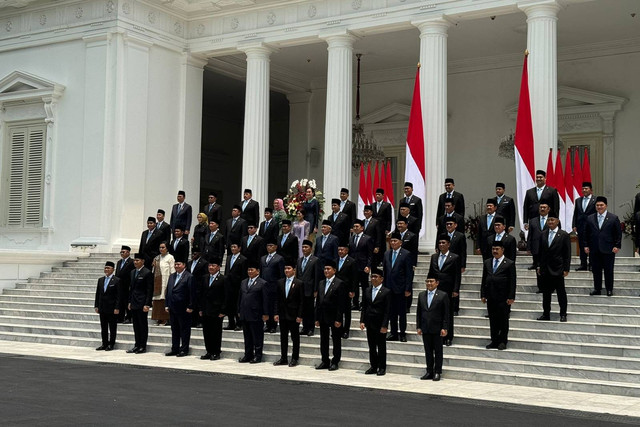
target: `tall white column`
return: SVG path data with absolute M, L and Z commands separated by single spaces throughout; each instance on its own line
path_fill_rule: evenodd
M 557 149 L 557 13 L 561 7 L 553 0 L 520 5 L 519 7 L 527 14 L 527 48 L 529 52 L 528 63 L 528 71 L 535 151 L 536 168 L 545 169 L 548 156 L 549 148 Z
M 243 146 L 242 177 L 242 189 L 248 188 L 252 189 L 253 199 L 260 203 L 261 208 L 268 206 L 269 150 L 269 101 L 270 79 L 270 55 L 276 50 L 261 43 L 255 45 L 247 46 L 242 49 L 246 54 L 247 67 L 246 82 L 244 129 Z M 240 194 L 238 200 L 242 199 Z
M 425 144 L 426 172 L 425 194 L 417 195 L 423 198 L 426 232 L 419 242 L 420 252 L 434 252 L 437 235 L 436 223 L 437 203 L 439 194 L 443 192 L 443 185 L 447 169 L 447 32 L 451 23 L 444 17 L 439 17 L 427 21 L 413 22 L 420 29 L 420 84 Z
M 326 104 L 325 141 L 324 152 L 324 193 L 327 200 L 338 197 L 341 187 L 351 188 L 352 174 L 351 167 L 352 153 L 352 113 L 353 47 L 356 37 L 346 32 L 328 35 L 323 37 L 328 43 L 327 100 Z
M 287 98 L 289 102 L 289 142 L 288 165 L 288 183 L 301 178 L 317 179 L 319 177 L 311 176 L 309 172 L 310 132 L 311 109 L 310 102 L 312 96 L 312 92 L 287 93 Z

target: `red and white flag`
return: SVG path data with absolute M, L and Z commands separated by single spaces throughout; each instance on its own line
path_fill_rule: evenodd
M 386 168 L 386 173 L 383 165 L 381 181 L 383 182 L 383 187 L 385 190 L 385 201 L 390 202 L 392 218 L 391 231 L 395 231 L 395 221 L 396 219 L 394 206 L 395 206 L 394 198 L 393 185 L 391 175 L 391 166 L 389 161 Z
M 372 184 L 373 183 L 371 190 L 372 202 L 372 203 L 375 202 L 375 194 L 377 189 L 381 187 L 379 177 L 379 164 L 377 161 L 374 172 Z
M 556 159 L 556 164 L 554 174 L 555 186 L 558 192 L 559 196 L 559 201 L 560 205 L 556 213 L 558 217 L 561 222 L 562 228 L 566 230 L 566 218 L 565 214 L 566 210 L 566 196 L 564 180 L 561 157 L 560 151 L 558 149 Z
M 365 175 L 366 183 L 366 204 L 372 204 L 374 200 L 373 201 L 372 194 L 372 178 L 371 163 L 370 161 L 367 165 L 366 176 Z
M 406 149 L 405 182 L 412 182 L 414 193 L 423 200 L 426 200 L 425 187 L 425 178 L 426 174 L 425 165 L 425 149 L 422 116 L 419 75 L 419 66 L 416 75 L 407 134 Z M 422 223 L 420 233 L 420 238 L 426 233 L 425 216 L 423 215 Z
M 588 150 L 585 150 L 584 155 L 584 159 L 582 167 L 582 176 L 584 181 L 592 182 L 590 166 Z
M 563 229 L 568 232 L 572 232 L 572 225 L 574 209 L 574 203 L 575 199 L 574 194 L 573 179 L 573 175 L 571 165 L 571 151 L 567 150 L 565 162 L 565 166 L 564 179 L 566 196 L 565 201 L 565 222 L 563 225 Z
M 581 164 L 580 162 L 579 149 L 576 148 L 574 154 L 573 176 L 574 184 L 573 182 L 574 192 L 574 200 L 578 198 L 578 197 L 582 197 L 582 188 L 583 178 Z
M 514 143 L 518 210 L 521 230 L 524 230 L 523 213 L 523 208 L 524 198 L 527 190 L 535 186 L 535 164 L 534 143 L 528 82 L 527 63 L 527 54 L 525 54 L 521 82 L 518 110 Z
M 366 182 L 364 168 L 364 164 L 361 163 L 360 172 L 359 186 L 358 205 L 358 217 L 363 220 L 364 216 L 363 211 L 364 211 L 364 207 L 367 203 L 368 199 L 368 196 L 366 192 Z
M 557 185 L 555 177 L 553 162 L 553 151 L 554 150 L 550 149 L 547 163 L 546 172 L 546 186 L 556 188 L 557 190 Z M 555 213 L 558 214 L 558 212 Z

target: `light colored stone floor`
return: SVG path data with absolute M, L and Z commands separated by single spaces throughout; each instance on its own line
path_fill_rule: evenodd
M 362 371 L 341 369 L 335 372 L 317 371 L 312 367 L 302 366 L 291 368 L 284 366 L 275 367 L 269 363 L 252 364 L 240 364 L 232 359 L 222 359 L 218 361 L 201 361 L 198 354 L 183 358 L 167 357 L 159 353 L 148 353 L 140 355 L 131 355 L 120 349 L 109 352 L 96 351 L 92 348 L 8 341 L 0 341 L 0 353 L 46 357 L 51 358 L 152 367 L 168 368 L 192 371 L 212 372 L 299 381 L 303 381 L 417 393 L 509 403 L 625 416 L 640 417 L 640 398 L 606 395 L 518 386 L 444 379 L 440 382 L 424 381 L 406 375 L 388 374 L 382 377 L 364 375 Z

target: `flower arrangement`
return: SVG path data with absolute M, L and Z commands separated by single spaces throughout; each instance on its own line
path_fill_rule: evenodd
M 638 225 L 635 221 L 633 210 L 633 205 L 632 200 L 630 200 L 619 206 L 628 208 L 625 213 L 621 218 L 621 227 L 624 237 L 631 238 L 635 241 Z
M 284 200 L 284 208 L 288 218 L 292 220 L 296 219 L 297 212 L 303 209 L 303 204 L 306 200 L 306 191 L 309 187 L 315 191 L 315 197 L 318 202 L 320 211 L 320 217 L 321 219 L 324 213 L 323 207 L 325 199 L 322 192 L 317 189 L 316 181 L 313 179 L 310 180 L 305 178 L 303 179 L 293 181 Z

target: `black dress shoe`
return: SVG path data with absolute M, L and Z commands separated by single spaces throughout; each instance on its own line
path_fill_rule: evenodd
M 201 356 L 200 357 L 201 360 L 210 360 L 212 358 L 212 354 L 208 353 L 205 354 Z
M 486 344 L 486 349 L 490 349 L 497 348 L 498 346 L 498 345 L 492 342 L 487 345 Z
M 447 340 L 443 343 L 447 346 L 451 346 L 452 344 L 452 340 Z
M 328 369 L 330 371 L 334 371 L 338 370 L 338 364 L 336 364 L 332 363 Z
M 400 342 L 402 342 L 406 343 L 407 341 L 406 335 L 401 335 L 400 338 Z
M 400 338 L 396 335 L 390 335 L 392 336 L 387 336 L 386 341 L 398 341 L 399 339 Z
M 281 358 L 272 364 L 275 366 L 281 366 L 288 365 L 288 360 L 285 358 Z
M 177 356 L 178 357 L 184 357 L 188 356 L 188 352 L 184 352 L 182 351 L 178 353 Z
M 113 345 L 108 345 L 107 347 L 106 345 L 105 351 L 111 351 L 115 348 L 114 347 Z
M 500 343 L 497 347 L 498 350 L 503 350 L 507 349 L 507 347 L 505 343 Z
M 530 265 L 532 266 L 528 267 L 528 270 L 535 270 L 536 268 L 536 266 L 534 265 Z
M 239 359 L 238 360 L 239 363 L 247 363 L 251 361 L 253 359 L 250 357 L 244 356 Z
M 613 296 L 613 292 L 611 291 L 607 291 L 607 296 Z
M 440 381 L 441 377 L 441 374 L 437 373 L 436 372 L 433 376 L 433 381 Z
M 378 376 L 384 376 L 386 372 L 387 371 L 383 368 L 382 368 L 378 370 L 377 375 Z
M 371 367 L 363 373 L 366 375 L 370 375 L 375 374 L 377 373 L 377 369 L 372 367 Z
M 562 316 L 561 314 L 560 318 L 560 322 L 567 322 L 567 317 L 566 315 Z
M 349 337 L 349 332 L 345 332 L 342 336 L 343 339 L 348 339 Z
M 544 292 L 540 289 L 537 289 L 536 292 L 536 294 L 540 294 Z
M 309 332 L 308 330 L 307 336 L 310 336 L 308 337 L 314 336 L 314 330 L 310 330 Z
M 548 315 L 544 315 L 544 314 L 540 316 L 535 320 L 542 321 L 548 321 L 550 320 L 550 316 Z
M 485 318 L 489 318 L 489 314 L 485 314 L 484 316 Z
M 277 329 L 276 331 L 276 328 L 272 328 L 267 332 L 272 333 L 276 333 Z
M 601 291 L 598 291 L 594 290 L 589 293 L 590 296 L 601 295 Z
M 298 365 L 298 363 L 299 363 L 297 359 L 292 359 L 289 364 L 288 366 L 290 367 L 294 367 Z
M 138 349 L 138 347 L 134 347 L 134 348 L 127 350 L 126 349 L 126 353 L 132 354 L 130 353 L 136 353 Z
M 223 330 L 235 330 L 235 327 L 233 326 L 226 326 L 228 327 L 224 327 Z
M 307 335 L 309 331 L 305 329 L 302 329 L 299 333 L 301 336 L 306 335 Z
M 434 375 L 431 373 L 427 373 L 420 378 L 422 380 L 429 380 L 433 379 Z
M 177 351 L 173 351 L 173 350 L 164 354 L 166 355 L 164 356 L 176 356 L 180 353 Z
M 255 364 L 260 363 L 262 362 L 262 358 L 260 357 L 253 357 L 255 358 L 251 359 L 249 363 L 251 364 Z
M 124 324 L 130 324 L 132 323 L 131 319 L 126 319 L 121 323 Z
M 106 349 L 106 346 L 104 345 L 102 345 L 98 347 L 94 350 L 98 351 L 101 351 Z
M 579 267 L 574 270 L 576 271 L 587 271 L 588 269 L 589 268 L 585 265 L 583 266 L 579 266 Z
M 220 354 L 214 354 L 213 356 L 212 354 L 211 360 L 220 360 L 221 357 Z
M 142 347 L 140 348 L 134 352 L 136 353 L 134 354 L 141 354 L 146 353 L 146 347 Z
M 242 327 L 240 326 L 236 326 L 234 330 L 235 331 L 242 331 Z
M 330 365 L 330 364 L 325 362 L 321 362 L 320 364 L 314 368 L 318 370 L 329 369 Z
M 459 312 L 458 311 L 454 311 L 453 315 L 456 316 L 460 315 L 459 314 Z

